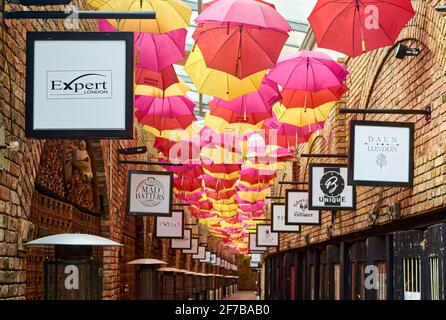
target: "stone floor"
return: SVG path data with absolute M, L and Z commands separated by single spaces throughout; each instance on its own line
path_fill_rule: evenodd
M 224 299 L 227 300 L 257 300 L 257 297 L 254 291 L 241 291 L 237 292 L 228 298 Z

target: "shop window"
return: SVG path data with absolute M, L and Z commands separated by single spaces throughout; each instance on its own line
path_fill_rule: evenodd
M 438 256 L 434 256 L 429 258 L 430 273 L 431 299 L 432 300 L 440 300 L 440 281 L 439 264 L 439 260 Z
M 404 284 L 404 300 L 420 300 L 421 298 L 421 258 L 407 258 L 403 260 Z
M 374 264 L 377 266 L 378 270 L 378 289 L 376 295 L 376 299 L 379 300 L 386 300 L 387 298 L 387 265 L 386 261 L 378 261 Z
M 341 278 L 340 266 L 337 262 L 336 264 L 333 264 L 333 274 L 334 280 L 333 284 L 334 294 L 334 300 L 340 300 L 341 296 L 341 286 L 340 288 Z

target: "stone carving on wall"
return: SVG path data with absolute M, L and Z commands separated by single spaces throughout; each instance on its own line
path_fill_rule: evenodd
M 73 140 L 63 142 L 64 143 L 63 161 L 64 167 L 64 177 L 65 185 L 68 190 L 72 189 L 73 183 L 73 171 L 77 170 L 79 174 L 82 181 L 87 182 L 92 181 L 93 175 L 91 161 L 87 148 L 87 143 L 81 140 L 77 146 Z

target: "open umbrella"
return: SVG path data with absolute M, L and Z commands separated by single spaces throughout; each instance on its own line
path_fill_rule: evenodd
M 135 97 L 135 108 L 139 111 L 138 116 L 144 115 L 147 116 L 159 116 L 171 118 L 174 118 L 178 116 L 185 116 L 192 115 L 195 107 L 195 103 L 191 99 L 186 96 L 172 96 L 161 98 L 150 96 L 146 96 L 140 95 Z
M 194 114 L 187 115 L 177 116 L 173 118 L 163 116 L 151 115 L 145 113 L 137 109 L 135 113 L 139 123 L 153 128 L 159 131 L 180 129 L 184 129 L 188 127 L 191 123 L 197 120 Z
M 113 26 L 121 31 L 141 32 L 157 34 L 165 33 L 174 30 L 184 28 L 188 28 L 190 24 L 190 18 L 192 13 L 192 9 L 180 0 L 88 0 L 88 2 L 95 10 L 104 11 L 138 11 L 156 11 L 156 19 L 146 19 L 142 20 L 136 19 L 123 19 L 118 21 L 108 20 Z
M 176 83 L 179 83 L 179 80 L 173 66 L 168 66 L 159 72 L 148 69 L 140 68 L 135 68 L 135 80 L 136 84 L 143 85 L 152 86 L 162 90 L 164 90 Z
M 313 10 L 308 19 L 315 36 L 318 46 L 344 53 L 352 57 L 359 56 L 364 52 L 391 45 L 395 42 L 400 33 L 403 28 L 415 14 L 410 0 L 319 0 Z
M 337 101 L 350 89 L 343 84 L 341 85 L 313 92 L 304 90 L 300 90 L 286 89 L 282 90 L 281 94 L 282 98 L 281 103 L 285 106 L 289 108 L 301 107 L 304 106 L 309 108 L 313 108 L 332 101 Z
M 275 10 L 273 6 L 262 1 L 242 0 L 220 0 L 212 3 L 204 9 L 196 19 L 197 23 L 213 21 L 216 22 L 237 23 L 241 24 L 275 29 L 285 31 L 291 31 L 291 27 L 287 21 Z
M 240 123 L 255 125 L 262 121 L 272 117 L 272 112 L 254 112 L 242 114 L 239 114 L 231 110 L 221 106 L 217 105 L 215 101 L 213 100 L 209 102 L 210 114 L 225 120 L 226 121 L 231 124 Z
M 230 123 L 224 119 L 211 115 L 209 111 L 205 117 L 204 122 L 206 126 L 210 128 L 214 131 L 218 133 L 225 134 L 238 135 L 246 135 L 250 133 L 256 132 L 258 130 L 263 126 L 263 122 L 260 122 L 254 125 L 246 123 Z
M 321 52 L 309 51 L 303 51 L 299 53 L 280 60 L 276 67 L 271 70 L 267 77 L 278 84 L 284 89 L 304 90 L 313 92 L 332 87 L 341 86 L 349 73 L 346 68 L 326 54 Z
M 224 22 L 220 23 L 207 22 L 198 24 L 192 37 L 200 48 L 207 66 L 211 68 L 225 72 L 242 79 L 257 72 L 274 67 L 285 44 L 288 38 L 288 32 L 272 29 L 268 29 Z M 260 15 L 258 19 L 263 19 Z
M 328 115 L 335 105 L 335 102 L 330 102 L 325 104 L 318 107 L 312 109 L 308 108 L 287 108 L 278 102 L 273 108 L 273 110 L 278 121 L 298 127 L 302 127 L 307 126 L 311 132 L 312 125 L 325 121 L 327 119 Z
M 277 84 L 270 80 L 265 78 L 257 91 L 243 95 L 230 101 L 227 101 L 223 99 L 215 98 L 214 99 L 215 104 L 217 105 L 233 111 L 239 114 L 245 115 L 249 113 L 254 113 L 261 112 L 266 113 L 271 112 L 273 105 L 280 99 L 280 94 L 278 89 Z
M 179 82 L 174 84 L 163 90 L 153 86 L 143 85 L 136 85 L 135 90 L 135 94 L 136 96 L 140 95 L 145 96 L 151 96 L 159 98 L 174 96 L 181 96 L 186 94 L 190 89 L 190 88 L 183 80 L 179 80 Z
M 261 71 L 242 79 L 240 79 L 227 73 L 207 67 L 199 47 L 196 46 L 189 56 L 184 67 L 195 86 L 200 93 L 208 94 L 214 96 L 227 100 L 231 100 L 248 93 L 257 91 L 258 90 L 266 72 L 267 71 Z

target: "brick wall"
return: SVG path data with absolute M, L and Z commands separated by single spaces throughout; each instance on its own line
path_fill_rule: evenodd
M 338 114 L 338 107 L 359 108 L 422 109 L 428 104 L 432 105 L 432 121 L 426 122 L 423 116 L 375 115 L 357 116 L 358 119 L 389 121 L 415 122 L 415 151 L 414 186 L 410 188 L 383 188 L 361 187 L 357 188 L 357 210 L 350 212 L 343 211 L 337 214 L 333 227 L 333 237 L 369 229 L 368 213 L 376 204 L 380 211 L 379 224 L 391 223 L 389 215 L 385 214 L 384 208 L 393 202 L 400 201 L 402 217 L 426 214 L 430 212 L 446 210 L 446 30 L 446 17 L 434 11 L 435 6 L 441 4 L 441 1 L 430 1 L 412 0 L 417 15 L 401 33 L 398 42 L 421 49 L 421 54 L 417 57 L 409 57 L 403 60 L 394 59 L 393 53 L 396 46 L 381 49 L 364 54 L 357 58 L 343 60 L 351 74 L 350 92 L 329 115 L 325 129 L 313 135 L 309 142 L 300 147 L 299 153 L 348 153 L 348 122 L 355 117 Z M 331 212 L 322 212 L 322 226 L 313 227 L 305 226 L 299 234 L 281 234 L 281 250 L 304 247 L 307 235 L 311 244 L 327 240 L 327 228 L 331 223 Z M 308 163 L 313 162 L 324 162 L 322 159 L 301 159 L 294 166 L 299 169 L 294 178 L 300 181 L 308 181 Z M 325 162 L 344 163 L 345 160 L 331 160 Z

